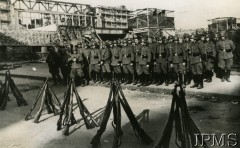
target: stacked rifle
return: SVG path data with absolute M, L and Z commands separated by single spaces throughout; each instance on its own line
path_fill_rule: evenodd
M 56 95 L 48 85 L 48 77 L 47 79 L 44 83 L 41 89 L 37 95 L 36 99 L 32 107 L 25 117 L 25 119 L 26 121 L 31 119 L 33 118 L 31 114 L 32 112 L 36 107 L 36 106 L 40 99 L 41 101 L 41 103 L 39 108 L 34 118 L 34 123 L 38 123 L 43 111 L 45 104 L 48 114 L 54 113 L 54 115 L 57 115 L 58 113 L 58 109 L 56 107 L 57 105 L 60 109 L 61 105 L 61 104 L 59 100 Z
M 115 133 L 113 145 L 113 148 L 117 148 L 120 147 L 121 143 L 121 138 L 123 134 L 121 127 L 121 106 L 122 106 L 129 119 L 134 131 L 137 138 L 141 141 L 146 144 L 149 144 L 153 142 L 152 140 L 145 132 L 140 126 L 128 103 L 124 95 L 121 87 L 119 83 L 117 82 L 112 82 L 110 85 L 110 91 L 108 100 L 104 114 L 100 128 L 97 132 L 96 134 L 91 141 L 92 147 L 99 147 L 100 145 L 100 141 L 101 137 L 105 130 L 110 116 L 112 109 L 113 111 L 113 120 L 112 124 L 114 128 Z
M 86 107 L 80 97 L 77 91 L 76 87 L 74 83 L 74 79 L 70 79 L 67 87 L 67 91 L 65 93 L 63 104 L 62 104 L 58 122 L 57 123 L 57 130 L 61 130 L 63 125 L 65 126 L 63 131 L 63 135 L 69 135 L 69 127 L 77 123 L 73 113 L 73 101 L 76 97 L 77 105 L 79 108 L 80 114 L 82 117 L 84 121 L 86 128 L 89 129 L 99 126 L 99 125 L 95 120 Z
M 8 69 L 5 74 L 5 83 L 0 82 L 0 110 L 5 110 L 6 106 L 7 106 L 7 102 L 10 101 L 8 94 L 9 96 L 9 89 L 11 89 L 11 91 L 16 99 L 18 107 L 19 106 L 23 106 L 24 104 L 24 106 L 28 105 L 28 104 L 24 98 L 23 97 L 23 96 L 16 86 L 15 83 L 11 77 L 10 71 Z
M 198 139 L 195 139 L 195 134 L 201 134 L 198 128 L 193 121 L 188 111 L 185 97 L 185 93 L 181 85 L 177 84 L 176 83 L 175 87 L 172 92 L 173 97 L 172 100 L 171 108 L 168 121 L 166 126 L 163 132 L 163 134 L 161 138 L 158 143 L 153 147 L 156 148 L 169 148 L 170 141 L 174 125 L 174 121 L 175 123 L 175 131 L 176 135 L 175 144 L 180 148 L 186 148 L 199 147 L 195 145 L 197 140 L 202 141 L 201 136 L 198 136 Z M 204 141 L 203 145 L 204 148 L 208 148 L 208 147 Z M 178 86 L 180 88 L 179 93 L 177 90 Z

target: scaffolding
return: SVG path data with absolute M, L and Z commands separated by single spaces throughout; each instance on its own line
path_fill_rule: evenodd
M 208 26 L 209 31 L 212 32 L 216 32 L 214 33 L 221 32 L 225 32 L 229 30 L 235 30 L 240 27 L 240 22 L 238 22 L 238 19 L 234 17 L 218 17 L 220 18 L 216 18 L 208 20 L 211 23 Z
M 56 1 L 44 0 L 15 0 L 12 4 L 14 10 L 13 10 L 15 14 L 15 25 L 16 27 L 23 26 L 27 29 L 29 29 L 46 26 L 54 24 L 58 25 L 73 26 L 79 26 L 84 27 L 89 26 L 93 26 L 93 21 L 94 17 L 93 15 L 91 6 L 86 4 L 73 3 Z M 20 28 L 15 28 L 18 29 Z
M 175 30 L 174 15 L 174 11 L 170 10 L 165 10 L 153 8 L 146 8 L 144 9 L 139 9 L 131 13 L 130 12 L 130 17 L 128 21 L 129 25 L 129 29 L 135 34 L 139 34 L 142 36 L 163 36 L 175 35 Z

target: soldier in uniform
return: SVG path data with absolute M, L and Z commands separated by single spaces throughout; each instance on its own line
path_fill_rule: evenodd
M 151 60 L 149 69 L 151 78 L 151 80 L 149 81 L 152 81 L 148 83 L 151 83 L 156 84 L 157 80 L 156 79 L 156 73 L 154 71 L 154 65 L 155 67 L 154 63 L 156 60 L 154 55 L 156 54 L 156 47 L 157 45 L 155 41 L 154 43 L 152 37 L 148 37 L 148 39 L 149 45 L 148 45 L 150 49 L 151 53 Z
M 220 37 L 221 39 L 217 42 L 216 47 L 216 49 L 218 53 L 218 66 L 220 69 L 221 77 L 221 81 L 224 82 L 226 78 L 227 83 L 228 82 L 232 82 L 230 80 L 230 75 L 231 67 L 233 63 L 233 55 L 232 51 L 235 49 L 235 45 L 234 44 L 231 40 L 227 39 L 226 38 L 225 34 L 222 32 L 220 33 Z
M 137 73 L 137 72 L 139 68 L 139 59 L 141 55 L 141 52 L 142 46 L 139 42 L 138 38 L 135 38 L 134 40 L 135 46 L 133 46 L 134 50 L 134 73 L 135 71 L 134 75 L 135 81 L 133 84 L 133 85 L 137 85 L 139 81 L 139 77 Z
M 155 59 L 156 59 L 154 63 L 155 67 L 154 69 L 155 73 L 157 73 L 156 79 L 157 77 L 157 82 L 156 86 L 158 86 L 162 84 L 164 81 L 165 83 L 165 85 L 168 86 L 167 75 L 167 53 L 164 43 L 163 45 L 163 41 L 161 37 L 160 37 L 158 41 L 158 44 L 156 48 Z
M 132 82 L 132 78 L 134 77 L 132 77 L 134 73 L 133 67 L 134 59 L 134 52 L 132 47 L 131 44 L 129 45 L 127 45 L 127 41 L 125 39 L 123 42 L 123 46 L 121 51 L 122 63 L 124 75 L 125 83 L 123 84 L 131 84 Z M 130 43 L 132 42 L 128 42 Z
M 101 66 L 103 79 L 103 83 L 110 82 L 111 78 L 111 71 L 110 67 L 111 55 L 111 51 L 107 46 L 105 42 L 103 42 L 102 45 L 102 49 L 100 50 L 101 60 Z
M 84 82 L 83 80 L 84 74 L 82 68 L 83 57 L 82 52 L 77 51 L 80 49 L 76 48 L 75 49 L 69 60 L 70 60 L 72 64 L 71 67 L 71 72 L 70 76 L 72 79 L 73 77 L 77 85 L 80 84 L 78 85 L 84 86 Z
M 69 78 L 70 78 L 71 66 L 69 60 L 68 60 L 71 56 L 69 51 L 68 51 L 64 48 L 59 48 L 59 49 L 58 53 L 59 51 L 60 61 L 60 68 L 63 78 L 63 83 L 66 85 Z
M 203 82 L 212 82 L 213 72 L 214 65 L 216 52 L 215 50 L 215 46 L 213 42 L 209 40 L 211 39 L 210 38 L 208 34 L 205 37 L 205 41 L 203 45 L 203 51 L 204 53 L 202 58 L 204 63 L 205 73 L 206 80 Z
M 178 83 L 183 84 L 184 76 L 184 70 L 186 59 L 185 52 L 182 46 L 177 42 L 179 42 L 179 38 L 178 37 L 174 37 L 174 42 L 172 47 L 172 51 L 170 52 L 169 57 L 170 67 L 173 68 L 173 80 Z M 185 85 L 182 86 L 185 87 Z
M 94 82 L 94 83 L 99 81 L 100 83 L 100 67 L 101 57 L 100 52 L 98 48 L 96 48 L 96 44 L 92 44 L 92 47 L 90 53 L 90 65 L 89 69 L 91 76 L 91 77 Z
M 112 55 L 111 60 L 111 65 L 113 69 L 114 75 L 114 79 L 118 81 L 119 82 L 121 82 L 121 67 L 122 59 L 121 54 L 122 56 L 121 52 L 121 48 L 117 45 L 117 41 L 115 39 L 113 42 L 113 48 L 111 50 Z
M 186 63 L 184 73 L 184 85 L 186 85 L 190 84 L 192 79 L 192 75 L 190 67 L 190 63 L 189 54 L 187 54 L 189 51 L 191 47 L 190 46 L 189 34 L 187 34 L 184 36 L 184 40 L 183 47 L 184 51 L 186 54 Z
M 84 75 L 85 85 L 89 85 L 90 77 L 89 71 L 90 59 L 90 54 L 91 50 L 89 45 L 85 43 L 83 43 L 83 48 L 84 46 L 83 51 L 83 71 Z
M 151 60 L 151 53 L 150 49 L 147 44 L 149 43 L 144 39 L 142 39 L 142 43 L 141 41 L 142 47 L 140 52 L 140 56 L 138 60 L 139 64 L 138 62 L 139 66 L 137 72 L 140 78 L 141 84 L 138 85 L 138 87 L 144 86 L 148 86 L 149 84 L 149 76 L 150 78 L 149 73 L 149 68 Z
M 167 52 L 168 62 L 168 84 L 172 84 L 174 82 L 173 77 L 173 69 L 170 65 L 170 60 L 171 62 L 170 55 L 171 53 L 173 49 L 172 50 L 173 46 L 173 36 L 169 35 L 171 36 L 168 36 L 168 40 L 165 46 Z
M 49 52 L 46 58 L 46 63 L 48 63 L 49 71 L 51 74 L 55 85 L 56 83 L 57 85 L 57 79 L 58 77 L 58 81 L 61 82 L 61 78 L 59 74 L 59 65 L 60 59 L 58 55 L 55 51 L 54 47 L 52 46 L 50 47 L 48 47 Z
M 191 47 L 189 51 L 188 51 L 191 67 L 192 72 L 193 76 L 194 85 L 190 86 L 190 88 L 194 88 L 197 87 L 198 89 L 202 89 L 203 87 L 203 72 L 202 57 L 201 59 L 202 55 L 202 52 L 200 47 L 196 40 L 197 39 L 196 36 L 192 35 L 190 39 L 191 41 Z

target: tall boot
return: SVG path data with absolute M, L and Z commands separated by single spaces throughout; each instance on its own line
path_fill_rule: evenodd
M 204 78 L 205 78 L 204 82 L 208 82 L 209 80 L 209 70 L 206 70 L 204 74 Z
M 212 70 L 209 70 L 209 81 L 207 82 L 212 82 L 212 79 L 213 75 L 214 75 Z
M 135 79 L 133 83 L 133 85 L 137 85 L 138 81 L 139 81 L 139 77 L 138 74 L 134 74 L 135 78 Z
M 152 84 L 157 84 L 158 83 L 158 79 L 157 76 L 158 76 L 156 72 L 153 72 L 152 79 Z
M 171 84 L 173 83 L 173 73 L 170 71 L 168 74 L 168 83 Z
M 149 86 L 151 84 L 150 79 L 150 75 L 149 74 L 145 74 L 145 81 L 144 86 Z
M 127 83 L 128 78 L 128 74 L 124 73 L 123 75 L 124 83 L 122 84 L 126 85 Z
M 192 86 L 189 87 L 192 88 L 198 87 L 198 76 L 197 75 L 193 75 L 193 79 L 194 83 Z
M 57 84 L 57 80 L 56 75 L 52 74 L 52 78 L 54 82 L 55 86 Z
M 226 74 L 225 69 L 221 69 L 221 82 L 224 82 L 225 80 Z
M 102 73 L 98 72 L 96 74 L 96 82 L 101 83 L 101 74 Z
M 162 83 L 161 77 L 162 79 L 161 74 L 157 74 L 159 75 L 156 75 L 156 82 L 157 80 L 156 86 L 158 86 L 162 84 L 161 81 Z
M 189 85 L 190 84 L 192 79 L 193 79 L 193 74 L 191 72 L 187 72 L 187 76 L 185 77 L 187 77 L 187 81 L 186 85 Z
M 136 86 L 138 87 L 142 87 L 144 84 L 144 74 L 143 72 L 140 76 L 139 74 L 139 81 L 141 83 Z
M 165 86 L 168 86 L 168 76 L 169 75 L 165 74 L 164 75 Z
M 183 82 L 185 86 L 188 85 L 188 79 L 187 74 L 188 73 L 184 74 L 183 78 Z
M 177 82 L 178 83 L 179 82 L 178 78 L 179 78 L 178 74 L 174 72 L 173 75 L 173 83 Z
M 128 75 L 128 84 L 131 84 L 133 79 L 133 76 L 130 72 Z
M 226 76 L 226 80 L 227 82 L 231 82 L 230 77 L 230 70 L 227 70 L 226 74 L 227 72 Z
M 203 87 L 203 75 L 198 75 L 198 81 L 199 83 L 197 89 L 202 89 Z
M 106 84 L 110 85 L 111 81 L 111 77 L 112 79 L 111 74 L 112 73 L 107 73 L 107 81 L 108 83 Z
M 184 74 L 178 74 L 178 81 L 180 82 L 178 82 L 181 86 L 183 83 L 183 77 L 182 79 L 183 75 Z
M 107 82 L 106 80 L 107 76 L 106 78 L 106 72 L 105 72 L 103 73 L 102 74 L 102 82 L 103 84 Z

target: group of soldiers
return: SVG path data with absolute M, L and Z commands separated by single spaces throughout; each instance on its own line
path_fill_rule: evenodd
M 61 72 L 63 76 L 63 82 L 66 83 L 69 78 L 74 78 L 76 82 L 82 86 L 88 85 L 90 80 L 96 83 L 110 83 L 111 80 L 115 80 L 120 83 L 137 85 L 138 87 L 147 86 L 151 84 L 158 85 L 165 83 L 166 86 L 173 83 L 180 83 L 185 87 L 190 84 L 193 79 L 194 84 L 189 88 L 196 88 L 201 89 L 204 87 L 203 82 L 210 83 L 214 74 L 214 70 L 217 65 L 218 69 L 218 76 L 223 83 L 225 81 L 230 82 L 230 74 L 231 66 L 233 63 L 233 56 L 232 52 L 235 48 L 235 47 L 232 41 L 227 39 L 223 32 L 211 40 L 209 34 L 203 34 L 199 36 L 186 34 L 180 41 L 178 37 L 171 36 L 155 38 L 155 37 L 116 40 L 112 41 L 103 41 L 99 43 L 92 42 L 94 43 L 79 42 L 73 49 L 73 45 L 67 44 L 63 47 L 59 46 L 51 47 L 49 49 L 49 53 L 47 57 L 47 62 L 49 66 L 49 72 L 52 74 L 54 82 L 57 83 L 57 79 L 61 80 L 59 73 Z

